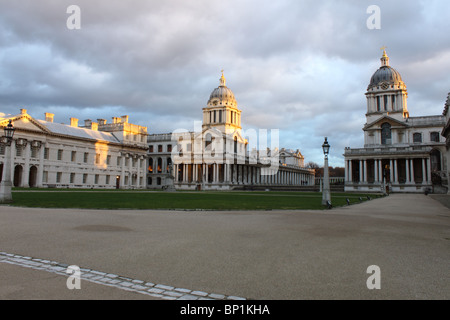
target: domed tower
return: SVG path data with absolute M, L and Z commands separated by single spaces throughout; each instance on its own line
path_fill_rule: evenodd
M 402 79 L 400 73 L 389 65 L 389 57 L 387 56 L 385 48 L 383 48 L 383 54 L 381 58 L 381 66 L 372 76 L 366 93 L 367 101 L 367 111 L 366 118 L 368 124 L 385 115 L 396 119 L 402 121 L 408 118 L 409 114 L 407 108 L 407 91 L 406 86 Z
M 222 71 L 222 75 L 220 79 L 220 85 L 212 91 L 206 108 L 203 108 L 203 129 L 212 128 L 216 128 L 226 134 L 241 130 L 241 111 L 237 107 L 237 103 L 233 93 L 226 85 L 226 80 L 223 74 L 223 69 Z

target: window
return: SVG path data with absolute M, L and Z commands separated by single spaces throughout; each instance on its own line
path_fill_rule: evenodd
M 395 110 L 395 95 L 393 95 L 392 94 L 391 99 L 392 110 Z
M 97 153 L 95 157 L 95 164 L 99 164 L 100 163 L 100 159 L 101 155 Z
M 117 166 L 120 166 L 121 164 L 121 157 L 119 157 L 121 156 L 117 157 Z
M 168 145 L 167 146 L 167 152 L 172 152 L 172 145 L 170 144 Z
M 107 165 L 110 165 L 111 159 L 111 155 L 107 155 L 106 162 Z
M 160 158 L 158 158 L 157 163 L 157 171 L 158 173 L 162 173 L 162 159 Z
M 31 150 L 31 158 L 38 158 L 38 150 L 40 149 L 32 147 Z
M 22 150 L 23 150 L 22 146 L 16 146 L 16 155 L 17 157 L 21 157 L 22 155 Z
M 155 146 L 151 145 L 149 147 L 149 152 L 152 153 L 154 152 L 154 147 Z
M 422 141 L 422 134 L 420 133 L 414 133 L 413 136 L 413 142 L 416 143 L 421 143 Z
M 384 144 L 382 145 L 391 144 L 391 125 L 388 123 L 383 123 L 381 126 L 381 143 Z
M 387 111 L 388 100 L 388 96 L 386 95 L 382 96 L 384 97 L 384 110 Z
M 440 133 L 438 132 L 431 132 L 430 135 L 430 141 L 433 142 L 439 142 L 440 140 Z
M 61 149 L 59 149 L 57 155 L 57 160 L 60 160 L 58 161 L 62 160 L 63 156 L 63 150 Z
M 61 183 L 62 172 L 57 172 L 56 181 L 56 183 Z
M 85 152 L 84 155 L 84 163 L 88 163 L 88 161 L 89 153 Z
M 220 109 L 219 114 L 219 123 L 222 123 L 222 112 Z
M 70 183 L 73 184 L 75 180 L 75 173 L 71 173 L 70 176 Z
M 94 179 L 94 183 L 97 184 L 99 183 L 99 176 L 100 175 L 96 174 Z
M 380 101 L 380 97 L 378 95 L 377 97 L 377 101 L 376 99 L 377 103 L 377 111 L 381 111 Z
M 43 183 L 47 183 L 48 181 L 48 171 L 44 171 L 43 174 Z
M 71 161 L 74 162 L 76 161 L 76 151 L 72 151 L 71 154 Z
M 158 145 L 158 152 L 163 152 L 163 146 L 162 145 Z
M 149 160 L 149 164 L 148 171 L 149 173 L 153 173 L 153 160 L 151 157 Z
M 109 185 L 110 183 L 110 175 L 106 175 L 106 184 Z
M 214 123 L 216 123 L 216 110 L 214 110 L 214 118 L 213 116 L 214 120 Z
M 47 160 L 49 159 L 49 148 L 44 148 L 44 159 Z
M 83 184 L 86 184 L 87 182 L 88 174 L 83 174 Z

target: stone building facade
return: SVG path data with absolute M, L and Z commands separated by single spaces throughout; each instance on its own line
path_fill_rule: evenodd
M 446 163 L 447 185 L 447 190 L 448 194 L 450 194 L 449 181 L 448 177 L 450 176 L 450 93 L 449 93 L 446 101 L 444 107 L 443 115 L 446 123 L 441 133 L 445 140 L 446 150 Z
M 25 109 L 21 109 L 20 114 L 16 115 L 0 115 L 0 127 L 4 127 L 11 120 L 16 129 L 10 152 L 12 167 L 11 176 L 15 187 L 93 188 L 121 188 L 125 189 L 146 188 L 147 156 L 147 128 L 129 123 L 128 116 L 114 117 L 111 124 L 102 118 L 95 121 L 85 120 L 82 126 L 78 125 L 78 119 L 70 118 L 70 124 L 60 124 L 53 121 L 54 115 L 50 113 L 45 113 L 45 120 L 39 120 L 30 116 Z M 5 145 L 0 148 L 0 172 L 4 170 L 3 166 L 5 153 Z
M 448 179 L 445 149 L 445 142 L 440 133 L 445 123 L 443 115 L 410 117 L 407 106 L 407 90 L 400 73 L 389 65 L 389 58 L 384 50 L 381 59 L 381 67 L 373 74 L 366 92 L 367 104 L 366 123 L 363 128 L 364 134 L 364 148 L 346 148 L 344 153 L 345 161 L 345 191 L 379 192 L 380 190 L 392 192 L 423 192 L 427 190 L 438 192 L 443 192 Z
M 203 121 L 194 124 L 194 131 L 177 131 L 170 134 L 158 134 L 149 136 L 148 186 L 154 188 L 166 188 L 169 184 L 180 190 L 221 190 L 267 188 L 276 188 L 282 186 L 314 185 L 314 170 L 304 168 L 304 159 L 299 150 L 294 151 L 279 148 L 278 145 L 262 148 L 256 145 L 256 140 L 266 136 L 267 132 L 257 132 L 253 130 L 243 131 L 241 125 L 241 116 L 242 112 L 239 108 L 233 92 L 227 87 L 225 78 L 222 73 L 219 87 L 213 90 L 206 106 L 203 110 Z M 275 134 L 272 140 L 279 137 Z

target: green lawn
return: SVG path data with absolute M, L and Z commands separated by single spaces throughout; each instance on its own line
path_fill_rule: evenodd
M 325 209 L 321 204 L 321 193 L 305 192 L 198 192 L 154 192 L 110 190 L 54 190 L 50 191 L 46 189 L 28 191 L 20 190 L 13 190 L 13 206 L 30 207 L 59 208 L 115 209 L 185 209 L 192 210 L 196 209 L 227 210 L 261 210 L 284 209 Z M 353 194 L 337 193 L 332 195 L 333 207 L 347 205 L 346 199 L 348 198 L 352 204 L 360 203 L 359 197 L 364 201 L 368 201 L 367 196 L 374 198 L 381 195 Z

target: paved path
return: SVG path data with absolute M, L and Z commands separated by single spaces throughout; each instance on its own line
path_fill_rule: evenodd
M 450 281 L 448 275 L 450 268 L 450 209 L 428 196 L 395 194 L 390 196 L 347 207 L 324 211 L 292 211 L 194 212 L 137 210 L 133 211 L 56 209 L 35 209 L 0 206 L 0 299 L 166 299 L 179 298 L 232 299 L 236 298 L 257 299 L 450 299 Z M 67 277 L 64 268 L 70 265 L 76 265 L 82 268 L 81 290 L 69 290 L 66 286 Z M 368 277 L 367 268 L 372 265 L 380 266 L 381 273 L 381 290 L 368 290 L 366 283 Z

